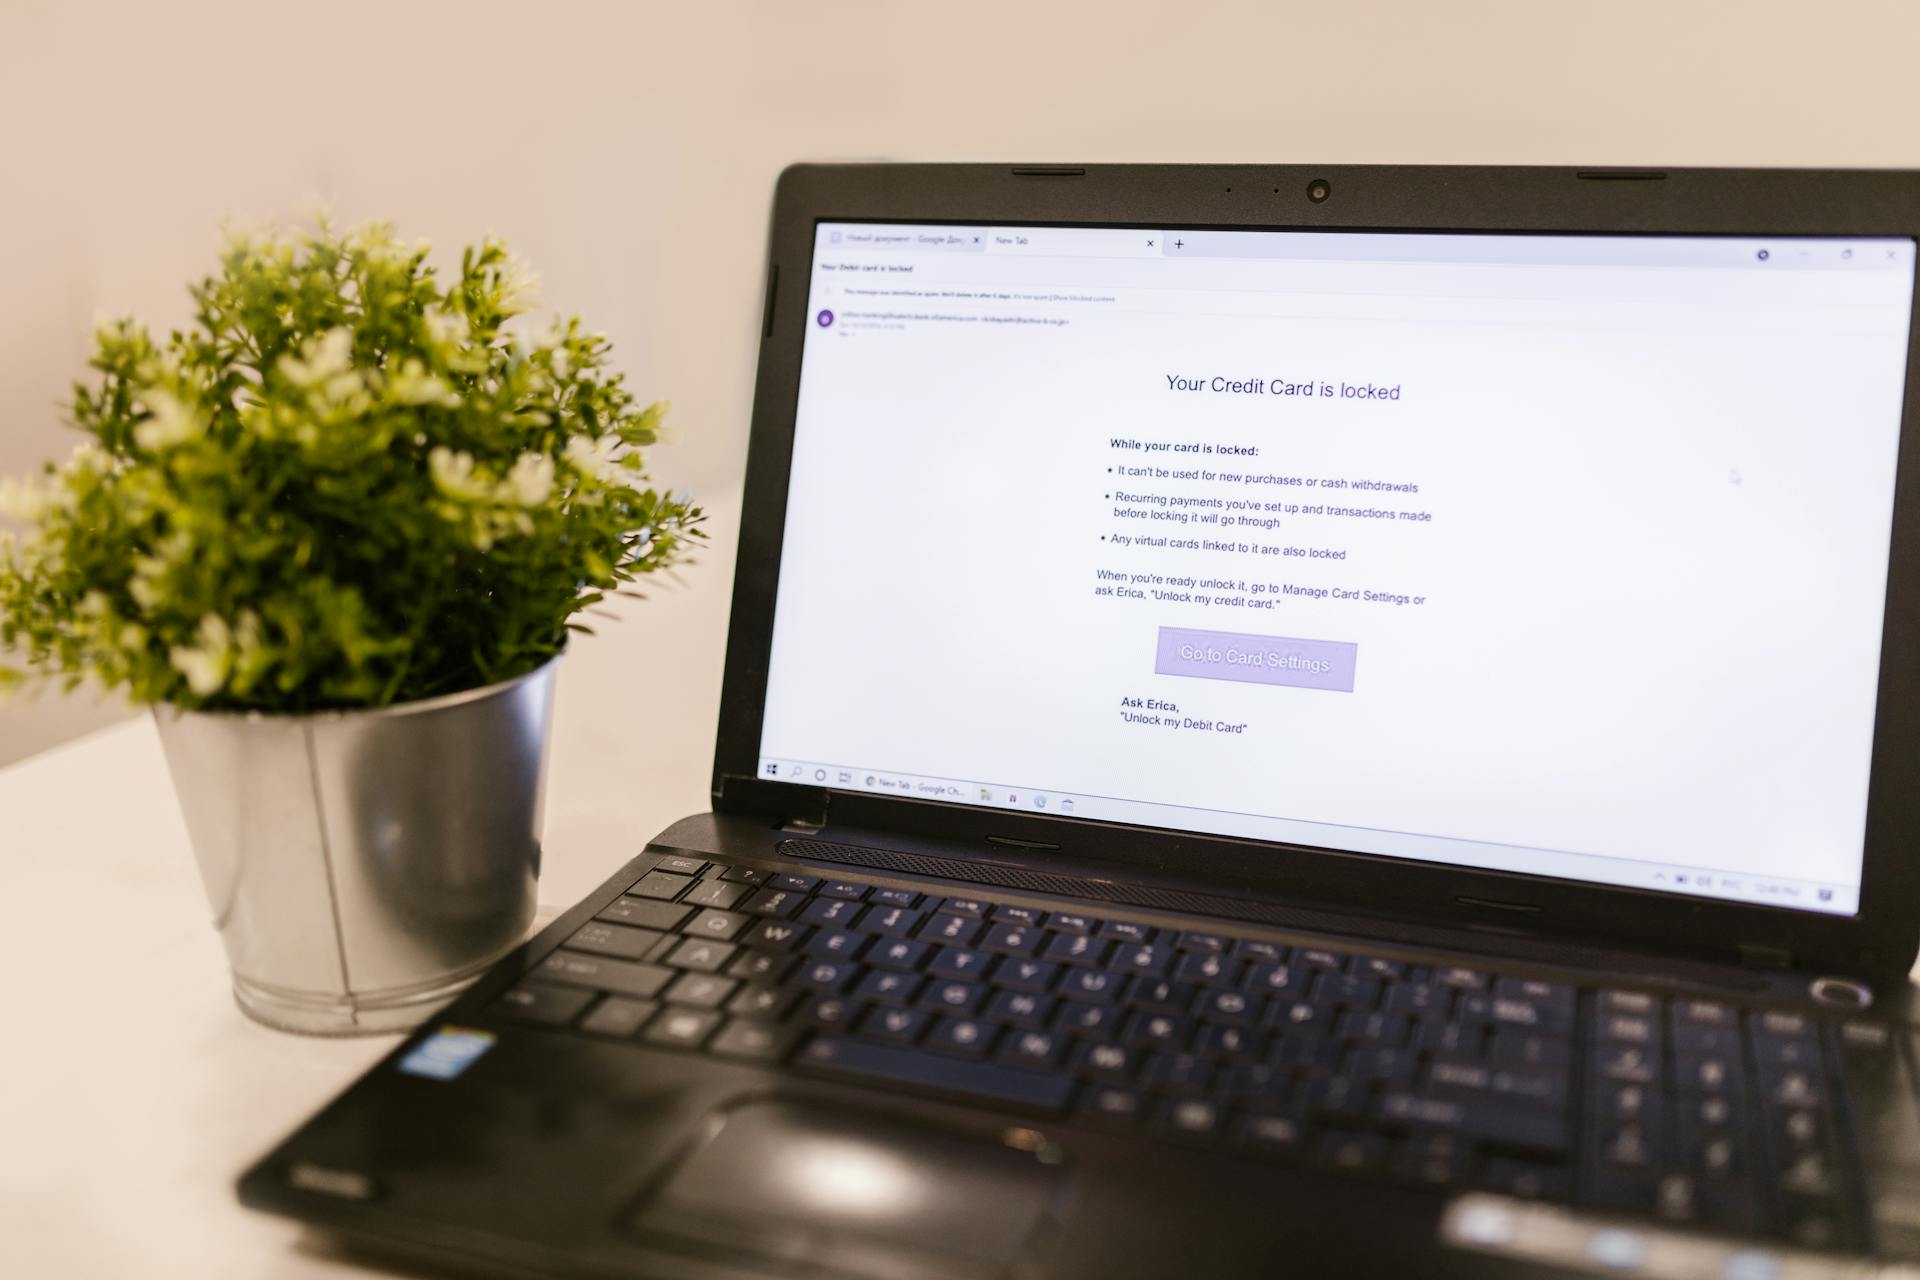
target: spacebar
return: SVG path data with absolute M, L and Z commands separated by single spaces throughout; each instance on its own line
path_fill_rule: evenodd
M 1064 1107 L 1072 1087 L 1071 1078 L 869 1043 L 818 1036 L 795 1058 L 795 1065 L 833 1075 L 869 1082 L 932 1090 L 985 1102 L 1056 1111 Z

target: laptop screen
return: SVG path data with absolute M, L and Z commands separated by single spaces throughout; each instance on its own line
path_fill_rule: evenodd
M 760 757 L 762 777 L 812 785 L 1847 914 L 1857 911 L 1915 252 L 1912 240 L 1259 232 L 1090 227 L 818 224 Z

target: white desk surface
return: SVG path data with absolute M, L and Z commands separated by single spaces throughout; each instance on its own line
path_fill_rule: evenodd
M 0 1043 L 0 1272 L 23 1277 L 336 1277 L 359 1272 L 316 1249 L 295 1225 L 239 1208 L 232 1187 L 239 1172 L 395 1044 L 396 1036 L 327 1040 L 270 1031 L 244 1018 L 232 1003 L 226 969 L 152 722 L 143 716 L 0 770 L 0 953 L 13 990 Z M 561 666 L 548 775 L 541 899 L 544 915 L 573 904 L 673 820 L 710 808 L 707 800 L 740 501 L 737 493 L 706 500 L 712 544 L 681 576 L 685 585 L 647 584 L 648 601 L 621 603 L 622 622 L 596 621 L 597 637 L 575 645 Z
M 9 1274 L 40 1277 L 157 1276 L 335 1277 L 358 1273 L 287 1222 L 240 1209 L 232 1190 L 237 1173 L 396 1043 L 392 1036 L 327 1041 L 266 1030 L 238 1013 L 151 720 L 142 717 L 0 771 L 0 901 L 6 909 L 4 965 L 11 984 L 0 1070 L 0 1253 Z M 541 901 L 548 910 L 571 905 L 675 818 L 705 810 L 740 500 L 733 494 L 709 505 L 714 545 L 677 587 L 661 586 L 567 656 L 560 678 L 549 777 Z

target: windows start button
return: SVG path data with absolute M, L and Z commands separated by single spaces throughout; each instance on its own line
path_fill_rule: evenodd
M 1347 692 L 1353 691 L 1358 647 L 1355 643 L 1164 627 L 1159 628 L 1154 672 L 1161 674 Z

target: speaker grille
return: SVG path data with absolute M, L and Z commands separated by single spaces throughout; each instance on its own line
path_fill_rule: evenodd
M 1475 934 L 1468 940 L 1460 932 L 1398 922 L 1390 923 L 1254 899 L 1162 888 L 1154 885 L 1085 879 L 994 863 L 982 863 L 874 847 L 805 839 L 786 839 L 777 846 L 783 856 L 1131 906 L 1270 925 L 1293 930 L 1354 935 L 1379 939 L 1390 928 L 1392 943 L 1462 950 L 1580 968 L 1646 972 L 1708 985 L 1760 990 L 1766 979 L 1672 958 L 1637 956 L 1571 943 Z

